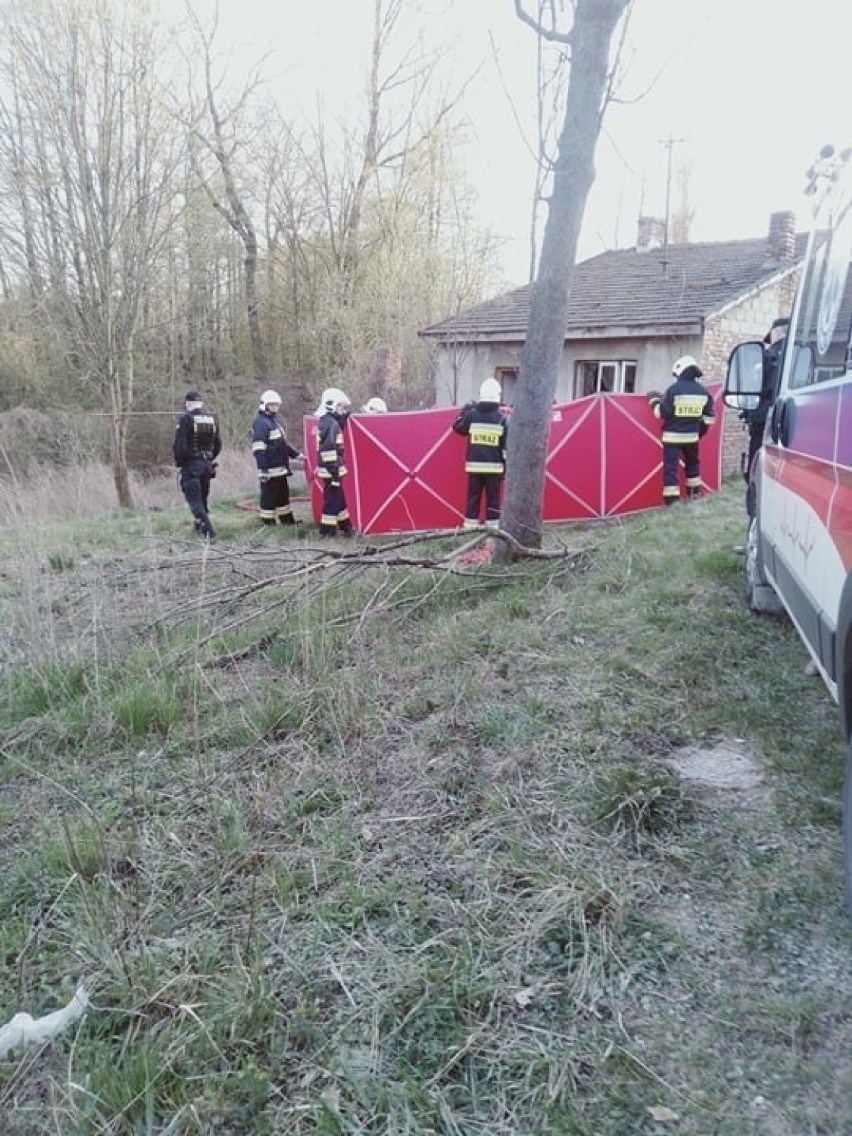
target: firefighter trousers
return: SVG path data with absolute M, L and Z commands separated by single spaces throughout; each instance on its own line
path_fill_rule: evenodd
M 468 477 L 466 510 L 465 515 L 465 527 L 475 527 L 480 524 L 481 504 L 484 497 L 485 504 L 485 524 L 489 527 L 498 527 L 500 517 L 500 495 L 503 478 L 503 474 L 487 473 L 469 473 Z
M 682 458 L 685 467 L 687 499 L 699 496 L 701 486 L 699 452 L 699 444 L 695 442 L 686 444 L 670 443 L 663 443 L 663 501 L 668 505 L 680 499 L 680 463 Z

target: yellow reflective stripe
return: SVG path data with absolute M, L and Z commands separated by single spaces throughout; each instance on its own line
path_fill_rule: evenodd
M 322 462 L 334 462 L 338 460 L 338 449 L 330 449 L 332 450 L 319 451 L 319 457 Z
M 671 497 L 673 496 L 678 497 L 680 496 L 680 490 L 678 486 L 665 486 L 663 490 L 663 497 Z
M 699 437 L 697 432 L 681 433 L 670 431 L 664 431 L 662 435 L 663 444 L 685 445 L 698 443 Z
M 283 467 L 275 467 L 269 469 L 264 472 L 270 477 L 276 477 L 287 476 L 287 470 Z
M 261 441 L 255 441 L 252 446 L 252 451 L 253 453 L 265 451 L 267 447 L 265 442 Z

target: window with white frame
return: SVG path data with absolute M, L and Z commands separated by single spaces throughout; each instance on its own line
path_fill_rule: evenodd
M 582 360 L 575 363 L 573 394 L 575 399 L 601 393 L 634 393 L 636 388 L 636 379 L 637 365 L 635 360 L 602 361 L 598 360 Z

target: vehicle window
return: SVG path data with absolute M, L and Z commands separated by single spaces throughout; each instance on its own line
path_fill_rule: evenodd
M 840 207 L 830 219 L 831 226 L 817 233 L 802 285 L 794 335 L 795 350 L 790 359 L 787 386 L 793 389 L 828 380 L 846 372 L 850 356 L 850 334 L 852 330 L 852 275 L 849 270 L 852 253 L 852 200 L 841 200 Z

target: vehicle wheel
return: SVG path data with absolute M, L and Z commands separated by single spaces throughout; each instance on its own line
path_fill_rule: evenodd
M 843 832 L 845 893 L 847 908 L 852 914 L 852 740 L 847 747 L 843 810 Z
M 784 611 L 783 605 L 776 593 L 765 577 L 760 546 L 757 518 L 753 517 L 750 522 L 747 536 L 745 552 L 745 590 L 746 600 L 750 610 L 760 613 L 778 614 Z

